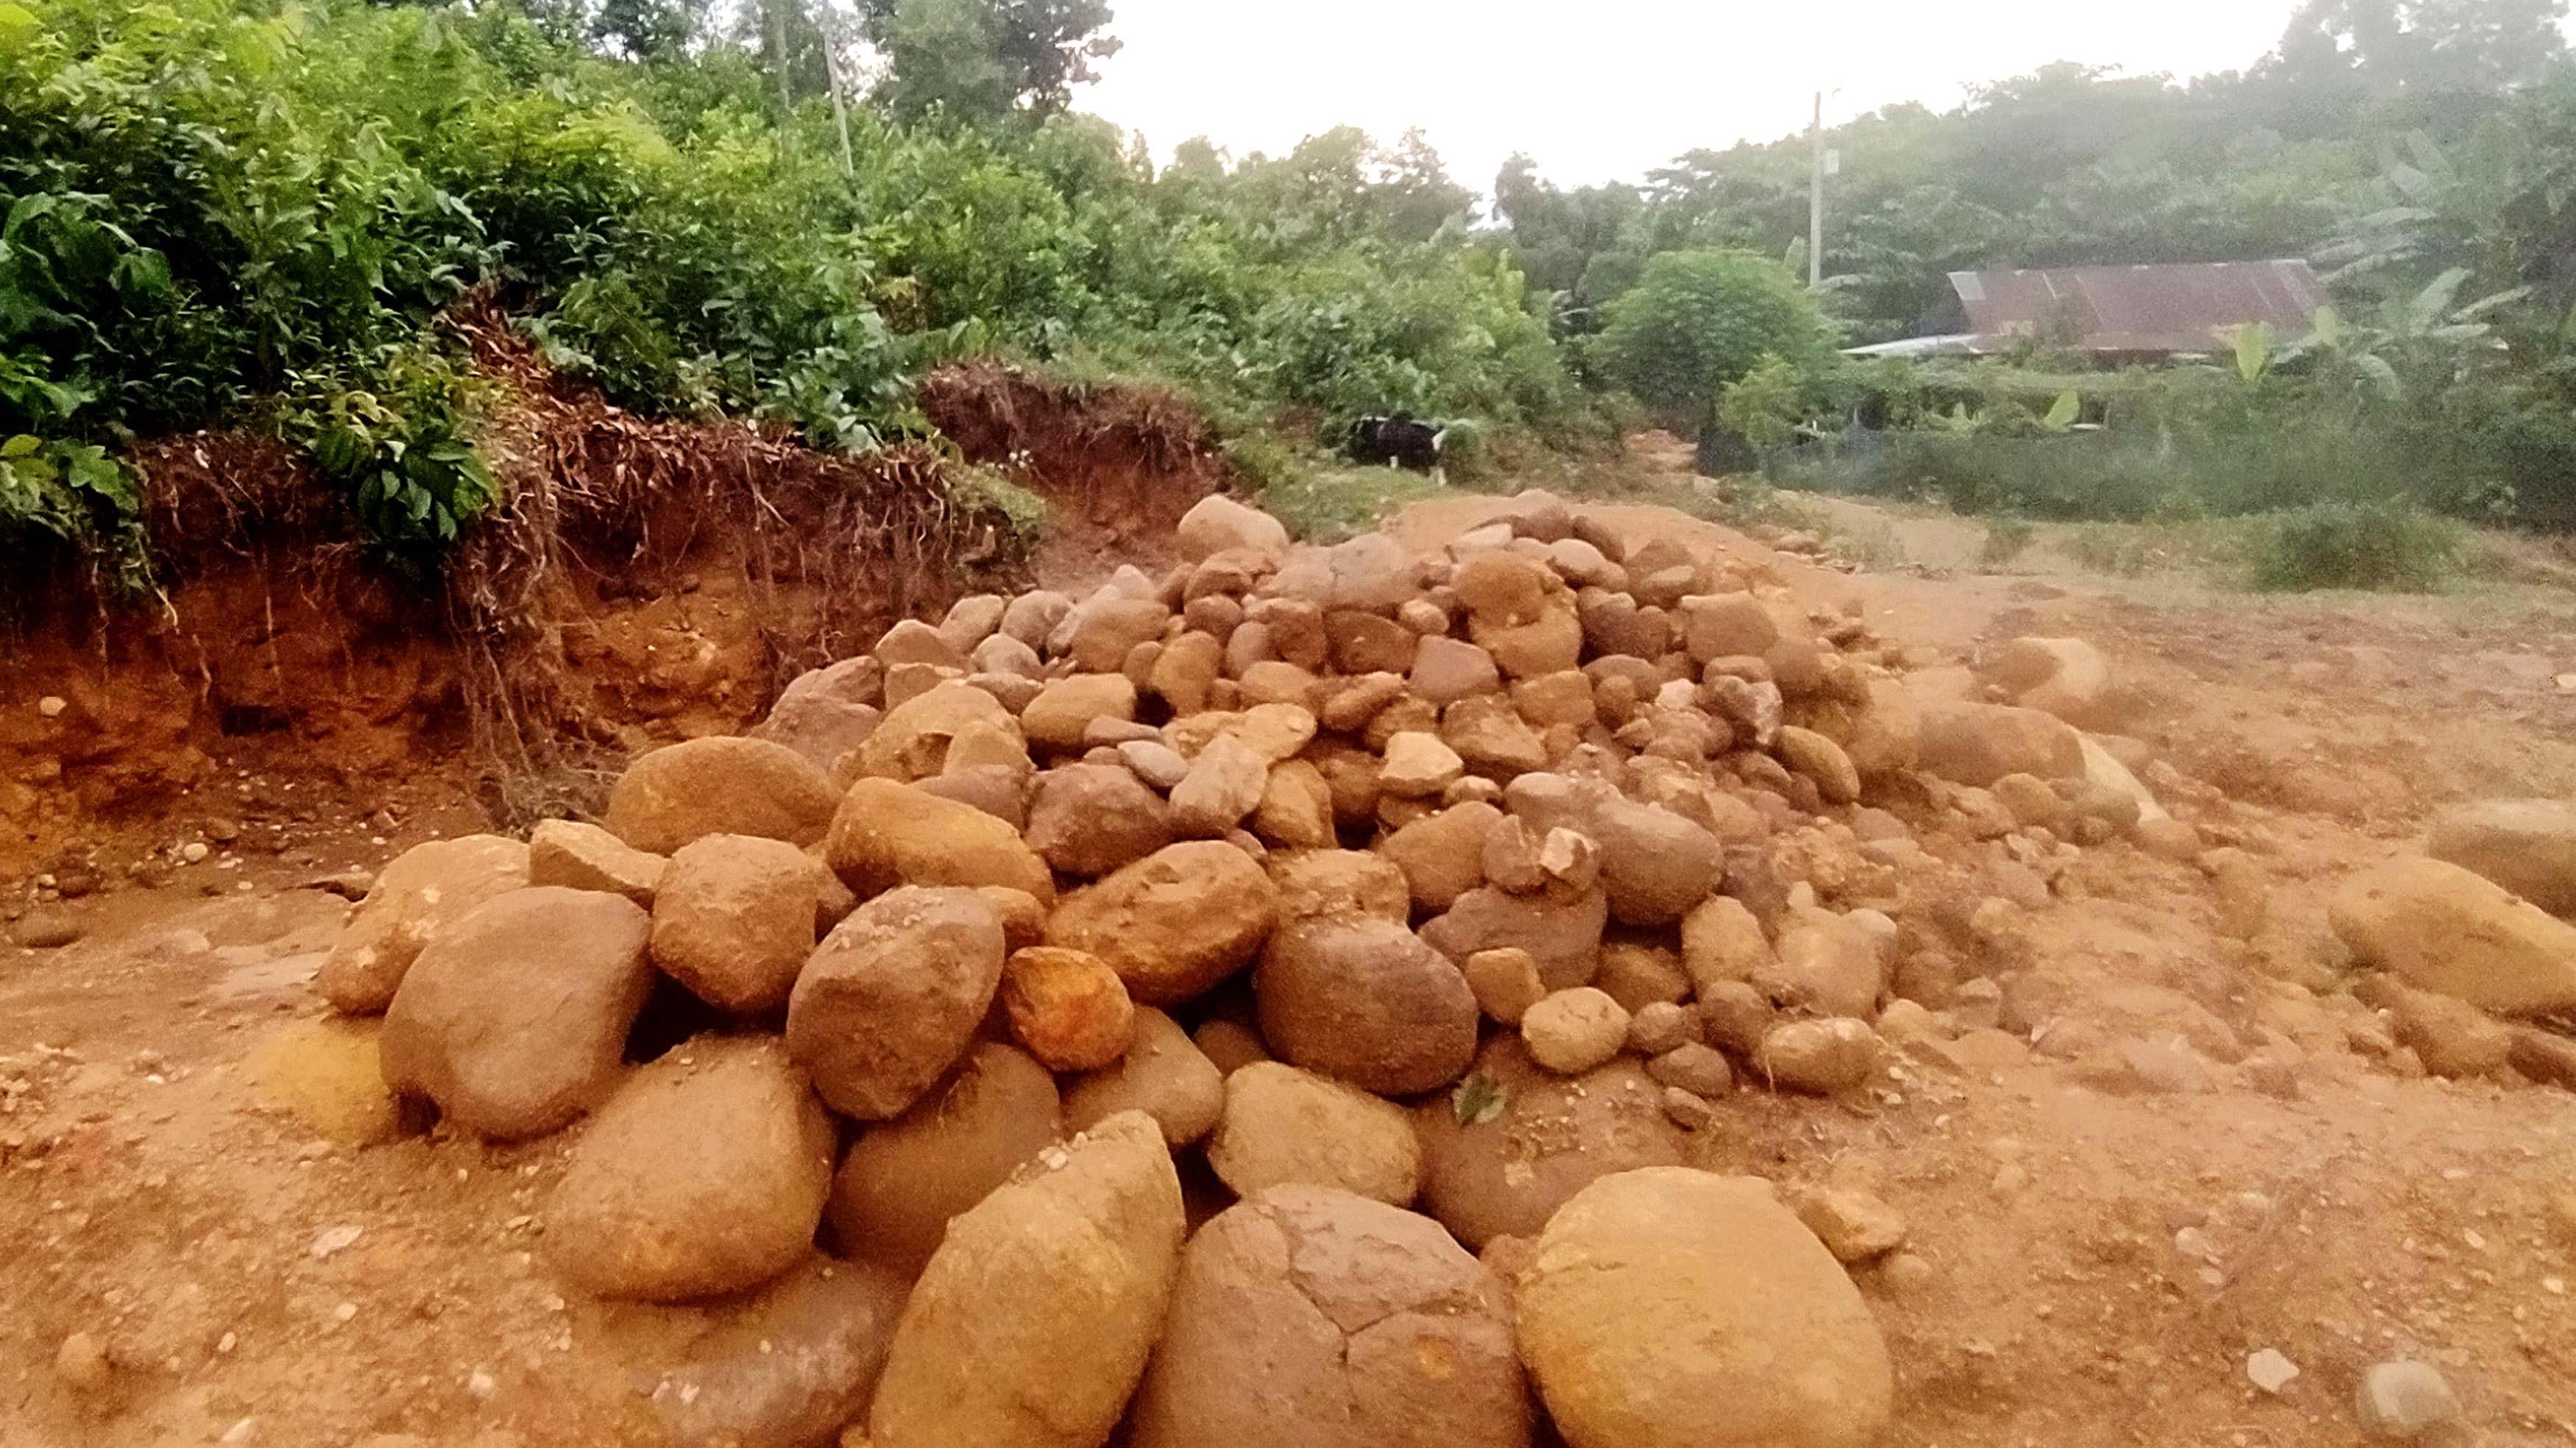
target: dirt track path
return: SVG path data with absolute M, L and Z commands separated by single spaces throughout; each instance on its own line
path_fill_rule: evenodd
M 1899 1368 L 1898 1445 L 2351 1444 L 2353 1383 L 2371 1362 L 2415 1355 L 2442 1366 L 2485 1444 L 2576 1444 L 2576 1097 L 2528 1087 L 2399 1078 L 2346 1047 L 2354 1013 L 2305 987 L 2325 984 L 2321 896 L 2343 872 L 2399 848 L 2431 804 L 2469 792 L 2576 792 L 2576 724 L 2553 679 L 2576 664 L 2576 638 L 2419 614 L 2160 606 L 2013 580 L 1850 576 L 1773 555 L 1741 536 L 1661 510 L 1614 509 L 1616 521 L 1775 566 L 1822 603 L 1857 595 L 1880 634 L 1948 658 L 2018 632 L 2079 633 L 2103 645 L 2131 689 L 2138 734 L 2193 783 L 2169 801 L 2211 837 L 2254 855 L 2268 887 L 2267 930 L 2231 935 L 2204 874 L 2117 846 L 2087 852 L 2059 903 L 2030 913 L 1997 947 L 2030 964 L 2002 1030 L 1912 1051 L 1871 1104 L 1826 1106 L 1746 1092 L 1699 1141 L 1707 1166 L 1871 1185 L 1909 1220 L 1910 1265 L 1859 1273 Z M 0 1445 L 347 1444 L 379 1432 L 477 1448 L 646 1441 L 646 1396 L 707 1326 L 705 1315 L 564 1300 L 533 1253 L 530 1213 L 563 1161 L 562 1138 L 506 1149 L 430 1135 L 356 1152 L 330 1145 L 279 1105 L 259 1048 L 319 1014 L 302 982 L 345 908 L 275 861 L 253 858 L 218 877 L 200 865 L 162 891 L 117 891 L 75 903 L 89 936 L 57 952 L 0 951 L 0 1342 Z M 110 1350 L 110 1387 L 85 1398 L 64 1385 L 55 1353 L 77 1331 Z M 1489 503 L 1424 504 L 1393 525 L 1414 542 L 1466 527 Z M 2277 1397 L 2248 1381 L 2247 1356 L 2268 1347 L 2302 1370 Z M 376 864 L 443 823 L 425 812 L 354 854 Z

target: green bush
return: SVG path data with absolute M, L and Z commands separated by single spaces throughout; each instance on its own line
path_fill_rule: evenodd
M 1819 360 L 1827 350 L 1827 332 L 1812 296 L 1776 262 L 1743 251 L 1666 251 L 1649 260 L 1637 282 L 1607 307 L 1607 323 L 1588 353 L 1615 379 L 1651 408 L 1694 430 L 1709 421 L 1721 389 L 1752 372 L 1767 356 L 1783 359 L 1793 367 Z
M 2253 538 L 2250 560 L 2250 583 L 2266 591 L 2345 589 L 2428 591 L 2441 587 L 2460 573 L 2465 555 L 2465 534 L 2458 523 L 2423 513 L 2406 504 L 2331 502 L 2285 511 L 2264 520 Z
M 2036 532 L 2033 523 L 2017 517 L 2003 516 L 1989 520 L 1979 554 L 1979 565 L 1988 568 L 2003 568 L 2019 558 L 2035 542 Z

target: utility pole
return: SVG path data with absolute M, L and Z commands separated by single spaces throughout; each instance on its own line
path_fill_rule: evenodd
M 1823 91 L 1815 93 L 1810 135 L 1811 150 L 1810 222 L 1808 256 L 1809 287 L 1811 291 L 1821 290 L 1821 251 L 1823 228 L 1823 183 L 1825 171 L 1825 157 L 1821 126 Z

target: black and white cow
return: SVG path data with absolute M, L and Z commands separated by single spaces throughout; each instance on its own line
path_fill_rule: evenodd
M 1440 473 L 1447 430 L 1400 413 L 1391 416 L 1377 415 L 1362 416 L 1352 427 L 1350 454 L 1361 463 L 1400 467 L 1436 475 Z

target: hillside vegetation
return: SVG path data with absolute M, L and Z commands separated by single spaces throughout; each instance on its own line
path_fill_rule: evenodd
M 502 489 L 477 441 L 502 392 L 440 320 L 462 297 L 490 295 L 559 370 L 652 417 L 741 417 L 851 455 L 934 434 L 912 390 L 941 361 L 995 354 L 1075 379 L 1162 383 L 1206 412 L 1246 481 L 1300 497 L 1353 416 L 1386 409 L 1456 420 L 1453 477 L 1604 443 L 1641 407 L 1787 480 L 2036 516 L 2151 517 L 2356 507 L 2560 526 L 2576 522 L 2576 107 L 2556 0 L 2313 0 L 2260 65 L 2183 84 L 2065 65 L 1981 88 L 1950 112 L 1900 105 L 1840 126 L 1821 294 L 1802 291 L 1806 140 L 1688 153 L 1641 185 L 1557 189 L 1519 159 L 1502 171 L 1490 219 L 1417 134 L 1387 144 L 1338 128 L 1273 159 L 1184 141 L 1168 161 L 1069 104 L 1117 43 L 1101 0 L 771 0 L 721 13 L 696 0 L 541 0 L 433 7 L 315 0 L 0 0 L 0 549 L 58 540 L 149 577 L 130 444 L 208 426 L 276 435 L 342 490 L 370 537 L 405 560 L 430 565 Z M 1910 332 L 1933 312 L 1953 268 L 2314 255 L 2338 299 L 2305 335 L 2245 337 L 2234 356 L 2153 375 L 2105 373 L 2039 339 L 2005 364 L 1850 364 L 1836 347 Z
M 1369 408 L 1405 408 L 1573 442 L 1588 414 L 1511 265 L 1440 230 L 1463 199 L 1421 148 L 1385 153 L 1352 131 L 1317 138 L 1287 158 L 1221 170 L 1155 169 L 1109 126 L 1005 94 L 996 113 L 849 111 L 845 132 L 824 98 L 792 89 L 787 110 L 755 50 L 721 40 L 655 60 L 617 59 L 511 9 L 41 0 L 0 5 L 0 383 L 0 519 L 90 543 L 120 539 L 136 515 L 132 482 L 114 456 L 128 438 L 228 422 L 276 428 L 349 491 L 376 538 L 398 549 L 435 550 L 491 502 L 493 484 L 473 445 L 482 388 L 435 319 L 469 289 L 494 286 L 558 365 L 594 380 L 613 402 L 655 414 L 734 414 L 788 424 L 817 446 L 861 452 L 928 427 L 910 403 L 910 383 L 939 359 L 996 350 L 1087 372 L 1168 379 L 1252 443 L 1283 413 L 1330 422 Z

